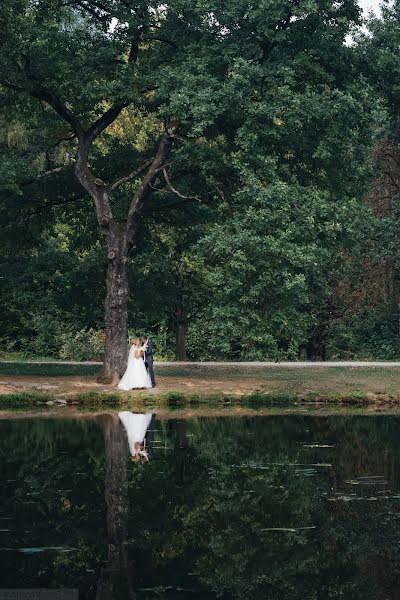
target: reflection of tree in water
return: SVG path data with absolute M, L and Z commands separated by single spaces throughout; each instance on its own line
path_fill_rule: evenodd
M 332 417 L 324 420 L 330 436 L 335 443 L 333 454 L 334 470 L 335 475 L 333 489 L 337 496 L 346 497 L 347 501 L 333 502 L 331 513 L 335 523 L 336 537 L 334 544 L 335 552 L 344 553 L 347 559 L 346 565 L 353 578 L 366 583 L 366 598 L 383 598 L 400 600 L 400 554 L 398 540 L 400 533 L 398 510 L 400 483 L 400 458 L 398 445 L 399 433 L 399 420 L 397 416 L 381 417 L 361 416 L 352 418 L 350 422 L 344 417 Z M 371 477 L 381 477 L 381 482 L 363 484 L 363 477 L 367 480 Z M 337 523 L 347 528 L 339 530 Z
M 398 443 L 399 425 L 394 418 L 312 418 L 300 416 L 258 418 L 195 419 L 157 422 L 154 438 L 154 456 L 148 465 L 135 465 L 130 462 L 126 435 L 115 415 L 102 415 L 91 426 L 76 422 L 25 421 L 1 424 L 0 453 L 4 480 L 12 480 L 0 492 L 4 511 L 13 512 L 28 493 L 38 494 L 38 503 L 20 514 L 21 530 L 12 533 L 20 546 L 68 544 L 76 549 L 70 553 L 34 555 L 28 558 L 0 552 L 0 571 L 29 587 L 79 586 L 81 598 L 96 600 L 165 599 L 171 600 L 190 596 L 202 598 L 250 598 L 267 600 L 332 599 L 399 600 L 398 501 L 392 496 L 399 490 L 400 450 Z M 349 485 L 346 481 L 371 474 L 384 476 L 390 482 L 382 489 Z M 309 465 L 323 462 L 333 467 L 313 468 Z M 313 446 L 318 441 L 334 447 L 323 449 Z M 358 499 L 349 501 L 340 498 L 355 493 Z M 25 533 L 33 520 L 37 524 L 33 532 Z
M 216 593 L 229 597 L 247 597 L 266 588 L 261 583 L 267 579 L 266 571 L 272 567 L 271 558 L 275 551 L 280 551 L 284 562 L 290 554 L 295 561 L 294 546 L 304 553 L 304 531 L 281 535 L 265 531 L 269 527 L 305 526 L 309 525 L 310 493 L 304 493 L 304 481 L 296 476 L 292 467 L 289 474 L 278 465 L 270 470 L 254 468 L 263 465 L 268 458 L 263 440 L 248 435 L 254 425 L 242 420 L 227 419 L 169 423 L 162 433 L 169 439 L 170 453 L 159 453 L 158 463 L 146 470 L 145 477 L 135 481 L 135 500 L 133 526 L 143 533 L 139 541 L 140 548 L 137 552 L 137 560 L 140 564 L 141 586 L 153 578 L 153 586 L 165 586 L 175 589 L 181 588 L 204 597 L 214 598 Z M 281 485 L 283 477 L 290 478 L 285 491 Z M 187 427 L 193 437 L 187 438 Z M 288 462 L 286 455 L 279 460 Z M 151 564 L 154 573 L 148 571 Z M 163 470 L 160 478 L 161 463 Z
M 112 600 L 116 589 L 118 589 L 118 594 L 128 600 L 136 600 L 134 589 L 134 564 L 128 560 L 127 529 L 129 510 L 129 504 L 127 474 L 127 460 L 128 448 L 126 435 L 117 414 L 106 414 L 98 417 L 97 421 L 103 433 L 105 446 L 106 467 L 105 482 L 105 497 L 107 509 L 107 562 L 101 569 L 97 589 L 96 600 Z
M 105 564 L 101 569 L 97 587 L 96 600 L 110 600 L 114 598 L 132 600 L 138 598 L 135 589 L 135 564 L 128 556 L 128 520 L 130 511 L 128 489 L 128 463 L 132 480 L 131 491 L 134 499 L 132 505 L 137 503 L 137 486 L 146 481 L 148 465 L 143 466 L 138 464 L 133 465 L 127 458 L 129 454 L 126 433 L 116 414 L 104 414 L 95 418 L 103 433 L 105 446 L 106 471 L 105 476 L 105 497 L 107 509 L 107 558 Z M 172 479 L 183 482 L 188 448 L 187 421 L 169 421 L 168 431 L 175 439 L 171 464 L 174 474 Z M 141 529 L 136 520 L 132 519 L 133 526 L 132 539 L 139 539 L 145 537 L 145 529 Z M 148 500 L 144 499 L 142 508 L 146 510 Z M 148 492 L 154 498 L 154 489 Z M 178 584 L 175 589 L 183 591 Z M 172 586 L 168 585 L 170 592 Z M 155 468 L 160 468 L 156 463 Z M 150 478 L 152 485 L 154 480 Z
M 172 420 L 169 422 L 171 430 L 175 432 L 174 454 L 176 474 L 177 480 L 183 483 L 185 479 L 185 475 L 188 455 L 189 444 L 189 440 L 187 436 L 188 430 L 188 422 L 184 420 Z
M 146 480 L 136 480 L 135 527 L 147 532 L 147 540 L 140 539 L 143 581 L 150 581 L 149 565 L 154 566 L 153 579 L 158 584 L 186 587 L 204 597 L 241 598 L 245 597 L 269 599 L 330 598 L 368 599 L 395 598 L 393 591 L 400 581 L 394 567 L 398 552 L 395 547 L 400 527 L 395 523 L 387 529 L 378 513 L 383 509 L 389 514 L 391 506 L 365 501 L 360 504 L 329 500 L 335 483 L 335 467 L 341 465 L 353 439 L 354 449 L 358 447 L 358 419 L 345 419 L 340 427 L 324 418 L 279 417 L 250 421 L 246 419 L 196 420 L 189 421 L 190 444 L 186 451 L 184 485 L 177 444 L 170 440 L 174 450 L 163 457 L 164 472 L 161 478 L 156 471 L 146 471 Z M 390 435 L 371 421 L 365 421 L 366 446 L 371 435 L 371 464 L 385 466 L 385 456 L 394 454 L 398 472 L 400 455 L 394 438 L 399 429 L 394 427 Z M 371 562 L 382 566 L 384 556 L 391 556 L 384 567 L 384 580 L 368 570 Z M 321 462 L 321 455 L 334 460 L 333 468 L 313 468 L 306 465 Z M 332 442 L 333 450 L 312 448 L 314 441 Z M 145 511 L 140 510 L 144 499 L 149 498 Z M 170 437 L 175 426 L 163 433 Z M 151 486 L 160 492 L 151 494 Z M 304 464 L 303 469 L 292 463 Z
M 79 588 L 81 599 L 93 599 L 95 580 L 93 571 L 101 561 L 104 545 L 103 443 L 97 425 L 79 420 L 34 418 L 0 421 L 0 516 L 5 519 L 0 526 L 11 530 L 1 532 L 0 571 L 0 587 L 46 588 L 61 587 Z M 24 553 L 17 551 L 21 548 L 34 548 L 38 551 Z M 44 547 L 56 549 L 40 551 Z M 3 548 L 12 548 L 16 551 L 7 551 Z
M 116 597 L 128 600 L 135 600 L 137 596 L 134 588 L 135 584 L 135 569 L 133 561 L 128 558 L 128 528 L 129 506 L 127 467 L 127 459 L 129 452 L 126 434 L 117 414 L 106 414 L 96 417 L 96 421 L 101 429 L 104 437 L 106 470 L 105 475 L 105 496 L 107 511 L 107 557 L 105 565 L 101 569 L 97 587 L 96 600 L 111 600 Z M 187 429 L 187 421 L 171 421 L 172 429 L 175 433 L 175 455 L 176 477 L 183 481 L 185 468 L 185 457 L 188 446 Z M 135 465 L 128 463 L 138 479 L 145 475 L 139 464 Z M 138 537 L 143 533 L 137 530 L 134 537 Z

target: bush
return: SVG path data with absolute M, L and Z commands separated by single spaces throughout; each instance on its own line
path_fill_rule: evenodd
M 33 333 L 21 346 L 22 356 L 49 357 L 80 361 L 83 360 L 102 360 L 104 355 L 105 335 L 104 331 L 84 328 L 78 330 L 69 322 L 67 322 L 63 319 L 64 315 L 57 313 L 51 313 L 45 314 L 41 313 L 32 315 L 29 324 Z M 11 349 L 12 345 L 5 340 L 4 341 L 3 349 Z
M 91 328 L 87 330 L 85 328 L 75 332 L 69 331 L 64 331 L 58 335 L 59 345 L 59 349 L 58 353 L 59 357 L 64 359 L 85 360 L 102 360 L 104 355 L 105 335 L 104 331 L 97 331 Z
M 172 406 L 177 405 L 184 404 L 186 399 L 185 395 L 179 392 L 172 390 L 164 394 L 164 398 L 168 405 Z
M 400 354 L 399 318 L 397 313 L 389 310 L 376 309 L 369 311 L 365 311 L 352 317 L 351 321 L 336 322 L 328 329 L 327 355 L 328 359 L 357 359 L 361 358 L 383 360 L 398 359 Z
M 44 314 L 40 313 L 32 316 L 30 324 L 34 333 L 24 350 L 30 354 L 34 354 L 41 357 L 46 356 L 58 356 L 60 341 L 60 336 L 65 325 L 59 320 L 58 315 L 50 314 Z

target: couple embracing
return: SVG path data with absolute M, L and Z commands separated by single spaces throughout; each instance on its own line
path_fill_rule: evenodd
M 123 376 L 118 385 L 119 389 L 127 391 L 133 389 L 139 389 L 155 387 L 155 382 L 153 366 L 153 347 L 152 343 L 146 336 L 142 336 L 141 341 L 133 338 L 128 357 L 127 368 Z

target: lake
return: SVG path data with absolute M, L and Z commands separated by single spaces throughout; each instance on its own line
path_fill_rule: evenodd
M 376 415 L 303 413 L 183 418 L 173 413 L 155 418 L 150 428 L 148 464 L 131 462 L 126 433 L 115 412 L 58 417 L 55 411 L 51 416 L 21 415 L 0 420 L 1 493 L 0 497 L 0 600 L 7 597 L 6 589 L 45 590 L 64 589 L 65 596 L 48 595 L 43 590 L 34 598 L 71 598 L 104 600 L 214 598 L 230 599 L 295 600 L 357 599 L 383 600 L 400 599 L 400 418 L 395 414 Z

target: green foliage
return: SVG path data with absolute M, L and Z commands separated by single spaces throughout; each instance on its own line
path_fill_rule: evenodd
M 253 405 L 259 405 L 259 406 L 271 404 L 271 405 L 288 406 L 293 405 L 296 401 L 298 399 L 297 395 L 288 393 L 277 393 L 273 394 L 257 393 L 251 393 L 244 397 L 246 403 Z
M 182 393 L 172 390 L 170 391 L 164 395 L 164 398 L 167 404 L 172 406 L 181 404 L 185 402 L 185 397 Z
M 304 355 L 395 357 L 399 343 L 393 308 L 387 319 L 381 306 L 354 319 L 333 318 L 329 312 L 336 286 L 353 268 L 347 257 L 356 255 L 359 265 L 369 243 L 381 238 L 378 254 L 399 260 L 392 240 L 397 238 L 397 219 L 377 224 L 363 200 L 374 174 L 370 158 L 371 149 L 384 126 L 397 131 L 398 92 L 392 76 L 398 69 L 398 2 L 384 10 L 384 21 L 370 21 L 371 38 L 348 45 L 345 40 L 360 24 L 360 10 L 356 2 L 266 0 L 256 6 L 245 1 L 192 3 L 187 0 L 174 0 L 165 7 L 149 3 L 134 11 L 127 1 L 82 2 L 3 0 L 0 11 L 3 32 L 0 44 L 0 103 L 0 217 L 6 224 L 0 247 L 0 265 L 2 274 L 0 323 L 3 350 L 73 359 L 101 359 L 106 259 L 94 212 L 73 174 L 76 138 L 54 110 L 53 94 L 87 127 L 115 102 L 127 106 L 91 147 L 90 163 L 94 173 L 109 183 L 153 156 L 165 125 L 180 124 L 168 164 L 169 186 L 161 172 L 143 211 L 135 252 L 128 267 L 131 286 L 129 333 L 148 333 L 153 339 L 158 357 L 172 358 L 179 325 L 187 332 L 187 353 L 191 359 L 294 359 Z M 115 219 L 122 224 L 139 181 L 134 179 L 110 194 Z M 137 40 L 138 61 L 127 61 L 133 39 Z M 42 87 L 51 92 L 48 105 L 38 101 Z M 320 349 L 315 350 L 319 330 L 324 331 Z
M 361 358 L 379 359 L 384 360 L 398 359 L 400 355 L 399 320 L 397 310 L 390 306 L 386 311 L 382 305 L 374 310 L 364 311 L 354 317 L 351 323 L 345 322 L 333 324 L 330 328 L 327 349 L 328 355 L 333 358 L 347 356 L 354 359 Z
M 118 405 L 123 402 L 124 399 L 126 399 L 126 394 L 122 395 L 118 392 L 82 392 L 77 394 L 74 400 L 82 403 L 89 406 L 93 405 L 98 406 L 102 405 L 107 406 L 113 406 Z
M 104 353 L 104 332 L 95 331 L 94 329 L 84 330 L 84 329 L 77 332 L 71 331 L 63 331 L 59 336 L 60 345 L 59 352 L 59 357 L 63 359 L 88 360 L 102 360 Z
M 0 405 L 2 409 L 9 408 L 13 408 L 34 406 L 40 403 L 44 403 L 50 399 L 49 395 L 40 392 L 32 391 L 28 391 L 26 392 L 22 392 L 7 394 L 0 394 Z
M 317 321 L 318 306 L 329 294 L 329 274 L 343 270 L 339 247 L 356 245 L 362 231 L 367 229 L 369 217 L 368 210 L 354 200 L 336 198 L 333 193 L 323 193 L 314 189 L 279 183 L 275 185 L 269 185 L 225 223 L 215 225 L 200 242 L 199 248 L 203 261 L 209 288 L 215 290 L 189 327 L 189 348 L 192 354 L 203 359 L 220 357 L 253 360 L 285 358 L 292 359 L 298 357 L 300 348 L 306 344 L 312 327 Z

